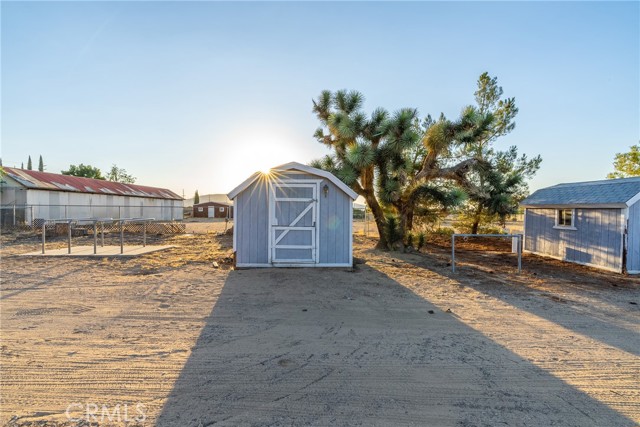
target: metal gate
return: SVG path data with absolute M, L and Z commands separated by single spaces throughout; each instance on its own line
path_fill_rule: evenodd
M 270 262 L 276 264 L 288 264 L 317 263 L 317 226 L 318 184 L 313 181 L 292 180 L 275 183 L 271 186 L 270 203 Z

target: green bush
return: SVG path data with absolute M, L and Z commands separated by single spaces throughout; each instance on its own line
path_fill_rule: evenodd
M 389 249 L 393 251 L 395 243 L 402 240 L 402 236 L 400 232 L 400 226 L 398 218 L 394 215 L 390 214 L 386 216 L 386 218 L 384 230 L 385 236 L 387 240 Z
M 420 232 L 418 235 L 417 250 L 419 251 L 420 249 L 424 247 L 426 237 L 424 232 Z
M 406 246 L 409 247 L 414 247 L 414 234 L 410 232 L 409 231 L 406 235 L 405 242 L 406 240 Z

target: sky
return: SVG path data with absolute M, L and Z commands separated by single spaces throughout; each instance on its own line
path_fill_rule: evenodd
M 498 150 L 515 144 L 522 154 L 543 156 L 542 167 L 530 183 L 531 190 L 564 182 L 604 179 L 611 170 L 615 153 L 626 151 L 640 140 L 640 2 L 248 2 L 0 2 L 1 23 L 1 155 L 4 166 L 18 166 L 42 154 L 47 171 L 57 173 L 73 164 L 91 164 L 106 172 L 113 163 L 136 177 L 139 184 L 168 188 L 188 198 L 198 193 L 227 193 L 254 172 L 292 161 L 307 163 L 329 152 L 311 136 L 320 124 L 312 112 L 312 101 L 323 90 L 354 89 L 364 93 L 366 113 L 380 106 L 392 112 L 403 107 L 417 108 L 421 115 L 457 117 L 465 105 L 473 104 L 478 76 L 485 71 L 496 77 L 506 96 L 515 98 L 519 111 L 514 132 L 496 142 Z

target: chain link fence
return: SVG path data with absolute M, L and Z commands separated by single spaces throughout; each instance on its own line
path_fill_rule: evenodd
M 12 205 L 10 206 L 0 206 L 0 226 L 3 231 L 19 230 L 39 232 L 42 228 L 43 223 L 48 220 L 69 219 L 73 220 L 92 219 L 111 219 L 115 220 L 133 218 L 153 219 L 147 226 L 147 232 L 151 234 L 172 234 L 185 232 L 185 225 L 182 221 L 183 217 L 183 207 L 161 206 L 75 205 Z M 56 234 L 66 232 L 66 224 L 46 224 L 47 233 Z M 132 223 L 126 223 L 124 232 L 131 233 L 142 233 L 142 224 Z M 104 221 L 104 232 L 119 232 L 120 226 L 115 222 Z M 83 233 L 85 226 L 79 224 L 74 227 L 75 233 Z

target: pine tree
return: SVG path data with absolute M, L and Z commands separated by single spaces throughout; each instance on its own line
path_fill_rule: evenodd
M 40 154 L 39 159 L 38 171 L 42 172 L 44 171 L 44 167 L 42 155 L 41 156 Z
M 32 170 L 32 161 L 30 155 L 28 158 L 27 168 L 28 170 Z
M 630 147 L 630 152 L 618 153 L 615 155 L 614 166 L 614 172 L 608 174 L 607 179 L 623 178 L 636 176 L 640 176 L 640 143 Z
M 200 199 L 199 195 L 198 190 L 195 191 L 194 200 L 194 205 L 200 203 Z
M 24 164 L 25 163 L 21 162 L 21 166 L 20 169 L 24 169 Z

